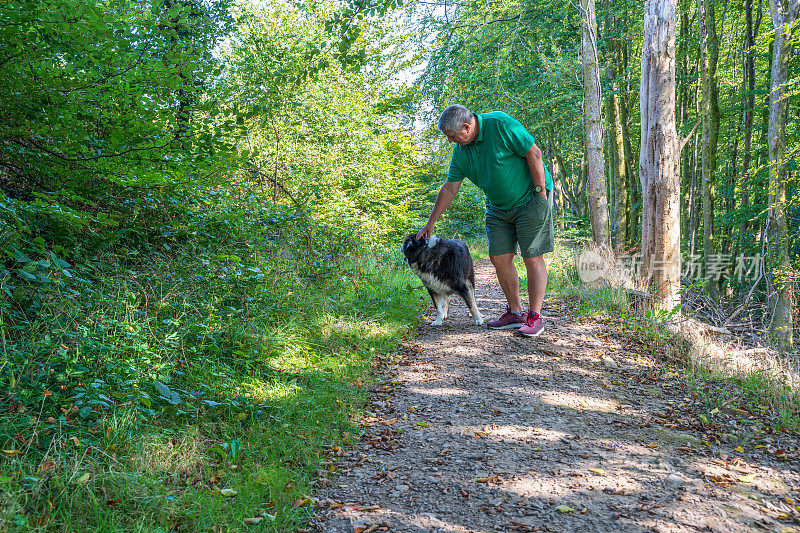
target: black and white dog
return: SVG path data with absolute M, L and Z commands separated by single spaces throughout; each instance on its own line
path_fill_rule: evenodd
M 477 307 L 474 292 L 475 287 L 473 262 L 468 248 L 462 240 L 442 239 L 435 235 L 417 240 L 415 235 L 410 235 L 405 240 L 401 248 L 408 264 L 419 277 L 430 294 L 437 312 L 436 319 L 430 324 L 435 326 L 442 325 L 442 320 L 448 316 L 449 298 L 452 294 L 457 294 L 463 298 L 470 310 L 475 326 L 485 322 Z

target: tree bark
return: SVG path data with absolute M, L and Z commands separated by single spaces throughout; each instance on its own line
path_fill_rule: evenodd
M 610 150 L 613 155 L 613 162 L 616 168 L 613 173 L 615 180 L 614 191 L 615 189 L 614 205 L 615 216 L 613 222 L 614 246 L 616 250 L 621 250 L 630 236 L 626 231 L 628 226 L 627 221 L 629 209 L 627 202 L 627 180 L 621 121 L 619 112 L 620 104 L 618 95 L 613 93 L 609 100 L 611 134 Z
M 595 16 L 595 0 L 581 0 L 583 85 L 584 101 L 584 120 L 586 139 L 586 153 L 589 185 L 588 189 L 589 211 L 593 241 L 600 246 L 605 246 L 608 241 L 608 204 L 605 179 L 601 108 L 602 104 L 597 43 L 597 28 Z
M 701 18 L 701 51 L 702 92 L 701 111 L 703 126 L 701 160 L 703 192 L 703 262 L 707 273 L 710 256 L 714 254 L 714 217 L 715 177 L 717 162 L 717 151 L 719 128 L 718 86 L 716 78 L 719 50 L 719 43 L 716 31 L 716 18 L 714 8 L 714 0 L 700 0 L 699 6 Z M 715 300 L 718 296 L 718 283 L 714 280 L 708 280 L 706 287 L 707 293 Z
M 690 55 L 688 50 L 690 26 L 689 13 L 688 8 L 689 0 L 681 0 L 679 8 L 680 12 L 680 22 L 679 37 L 677 43 L 677 54 L 680 61 L 676 66 L 678 79 L 682 80 L 677 91 L 677 108 L 680 114 L 678 129 L 681 132 L 685 132 L 689 109 L 689 101 L 690 83 L 688 82 L 689 72 Z M 690 212 L 691 186 L 691 179 L 689 166 L 691 159 L 691 150 L 681 151 L 681 212 L 686 213 Z M 683 216 L 681 231 L 682 235 L 689 235 L 689 225 L 690 217 Z
M 611 237 L 613 246 L 616 251 L 620 251 L 625 247 L 630 236 L 628 232 L 628 218 L 627 189 L 628 183 L 626 171 L 623 135 L 620 114 L 620 97 L 621 87 L 617 65 L 621 65 L 622 61 L 621 44 L 616 40 L 611 43 L 611 60 L 608 70 L 611 91 L 606 103 L 609 136 L 608 137 L 609 160 L 611 167 L 609 174 L 612 178 L 613 202 L 611 229 Z M 614 18 L 609 18 L 613 28 L 615 23 Z
M 770 339 L 778 347 L 785 350 L 791 350 L 793 346 L 793 317 L 791 291 L 788 226 L 786 212 L 788 169 L 786 153 L 786 125 L 788 106 L 786 85 L 788 76 L 788 67 L 791 51 L 793 24 L 800 10 L 800 0 L 789 0 L 784 3 L 779 0 L 770 0 L 770 9 L 775 33 L 771 73 L 770 114 L 768 136 L 769 162 L 769 192 L 768 197 L 771 256 L 770 267 L 773 278 L 774 294 L 771 299 L 773 309 L 770 326 Z
M 653 307 L 657 310 L 672 310 L 679 304 L 680 268 L 680 214 L 679 143 L 675 120 L 675 42 L 677 19 L 677 0 L 646 0 L 645 6 L 640 95 L 641 115 L 641 147 L 639 168 L 643 194 L 642 251 L 642 276 L 653 289 Z
M 640 207 L 639 203 L 641 198 L 640 189 L 640 185 L 635 168 L 636 168 L 631 139 L 630 128 L 630 124 L 627 99 L 620 99 L 619 104 L 619 116 L 622 129 L 622 135 L 624 154 L 625 170 L 628 181 L 626 202 L 628 206 L 628 229 L 627 233 L 631 242 L 636 238 L 636 231 L 638 227 L 640 218 Z
M 746 31 L 745 38 L 745 62 L 743 73 L 746 82 L 744 109 L 744 140 L 742 168 L 741 207 L 745 213 L 749 202 L 750 183 L 751 179 L 750 173 L 752 154 L 752 145 L 755 105 L 755 40 L 762 18 L 762 1 L 759 0 L 758 14 L 754 22 L 753 17 L 753 0 L 745 0 Z M 740 236 L 746 235 L 748 228 L 747 217 L 744 217 L 740 224 L 739 232 Z

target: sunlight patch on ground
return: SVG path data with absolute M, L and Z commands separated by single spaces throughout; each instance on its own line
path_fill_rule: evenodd
M 294 397 L 297 395 L 301 388 L 297 381 L 293 380 L 288 382 L 266 382 L 259 380 L 253 380 L 242 384 L 242 388 L 245 396 L 259 403 L 270 402 L 276 402 Z
M 461 436 L 472 436 L 476 438 L 485 438 L 494 441 L 507 441 L 512 440 L 517 441 L 521 444 L 529 444 L 535 446 L 536 441 L 551 442 L 555 442 L 569 435 L 565 432 L 547 428 L 541 428 L 517 425 L 508 425 L 490 424 L 492 425 L 477 426 L 471 425 L 455 426 L 448 430 L 451 433 Z
M 127 461 L 135 471 L 147 473 L 169 472 L 181 477 L 190 477 L 201 471 L 205 462 L 202 456 L 206 451 L 207 445 L 191 425 L 184 434 L 170 439 L 166 438 L 148 437 L 140 442 L 135 452 L 130 455 Z
M 407 390 L 415 394 L 438 397 L 455 396 L 469 396 L 473 392 L 463 389 L 441 386 L 424 388 L 420 386 L 406 386 Z
M 620 403 L 614 400 L 595 398 L 565 391 L 547 391 L 539 396 L 539 400 L 543 403 L 554 406 L 565 407 L 577 410 L 588 410 L 609 413 L 615 413 L 619 411 Z

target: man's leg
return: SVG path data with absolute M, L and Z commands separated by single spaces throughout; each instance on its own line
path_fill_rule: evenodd
M 534 257 L 524 259 L 527 275 L 527 283 L 531 313 L 541 313 L 541 309 L 545 293 L 547 282 L 547 269 L 544 257 L 541 255 Z
M 523 311 L 519 294 L 519 276 L 513 261 L 515 254 L 512 253 L 490 256 L 490 260 L 495 268 L 499 283 L 508 303 L 508 307 L 513 311 L 520 313 Z

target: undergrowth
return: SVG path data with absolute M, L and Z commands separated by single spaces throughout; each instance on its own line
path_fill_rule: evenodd
M 581 251 L 569 240 L 559 239 L 553 253 L 547 255 L 548 269 L 548 287 L 546 297 L 564 300 L 569 306 L 569 312 L 573 317 L 584 318 L 598 317 L 610 323 L 629 338 L 647 346 L 650 353 L 660 359 L 666 365 L 678 365 L 685 368 L 688 383 L 698 398 L 708 420 L 723 407 L 733 408 L 759 417 L 775 428 L 795 432 L 800 431 L 800 391 L 790 385 L 784 376 L 762 370 L 739 370 L 735 374 L 714 369 L 703 354 L 691 356 L 703 346 L 693 346 L 673 327 L 680 312 L 654 312 L 638 308 L 635 302 L 630 301 L 626 290 L 603 281 L 587 284 L 578 278 L 575 256 Z M 521 287 L 525 288 L 524 265 L 518 260 L 518 268 L 522 277 Z M 797 366 L 785 360 L 780 366 L 791 369 Z
M 3 230 L 5 259 L 0 268 L 0 337 L 3 341 L 0 368 L 0 531 L 198 531 L 247 529 L 245 519 L 277 532 L 298 527 L 308 515 L 306 497 L 323 476 L 322 463 L 342 446 L 355 441 L 358 431 L 350 417 L 361 408 L 374 355 L 391 350 L 415 328 L 423 293 L 393 247 L 363 249 L 357 233 L 332 229 L 306 216 L 211 190 L 206 196 L 180 202 L 193 207 L 172 217 L 159 199 L 158 223 L 108 225 L 100 232 L 64 232 L 61 239 L 34 204 L 4 202 Z

